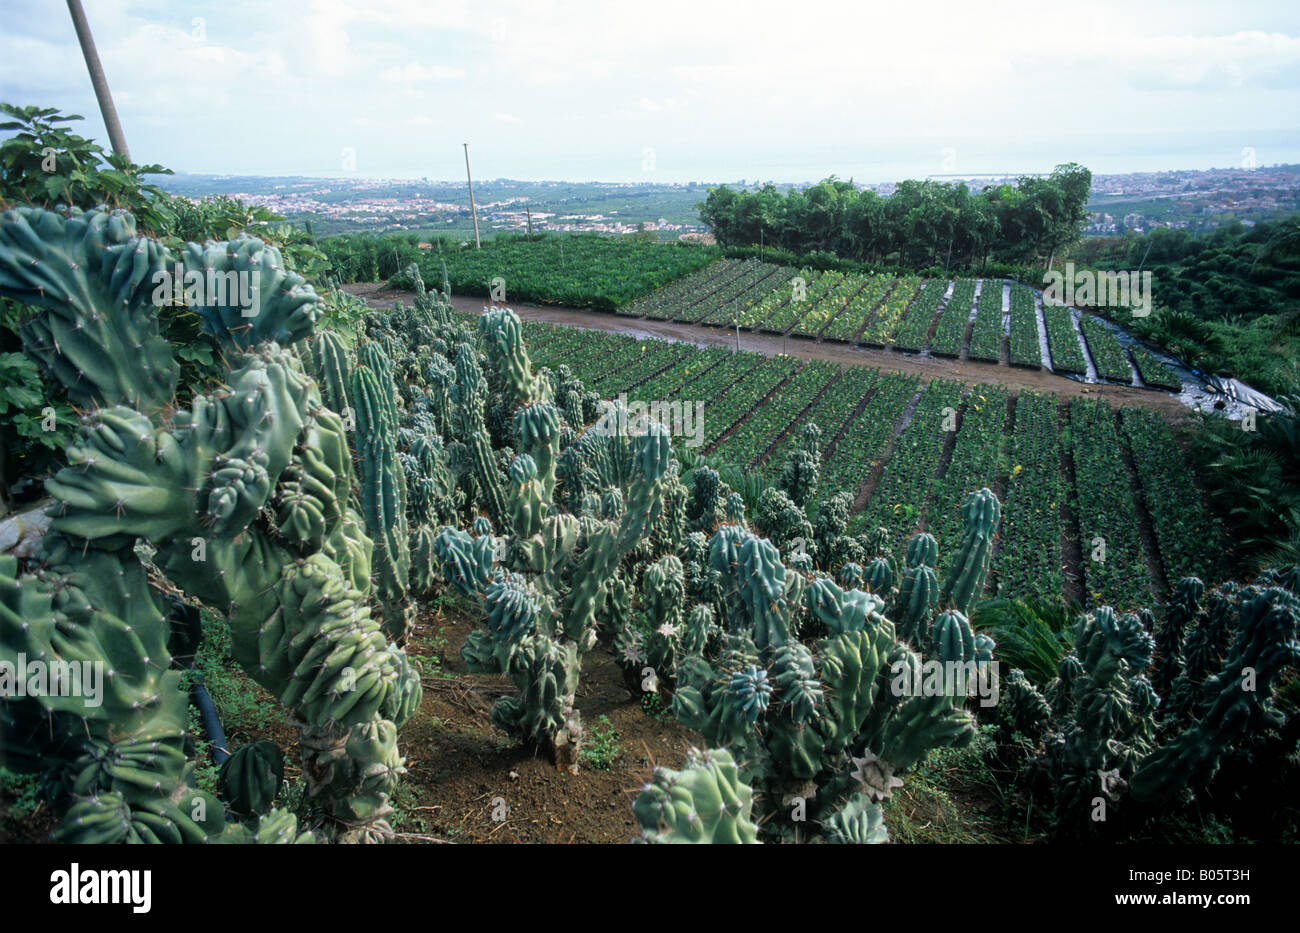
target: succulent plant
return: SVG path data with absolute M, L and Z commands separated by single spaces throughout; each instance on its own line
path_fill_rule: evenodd
M 387 796 L 402 767 L 395 745 L 357 742 L 360 734 L 392 734 L 419 704 L 420 682 L 402 653 L 387 643 L 369 609 L 371 543 L 350 506 L 351 460 L 342 419 L 326 406 L 292 344 L 312 336 L 319 298 L 283 265 L 278 251 L 251 237 L 185 248 L 178 263 L 201 280 L 231 273 L 249 282 L 256 305 L 240 306 L 231 293 L 200 295 L 189 303 L 221 346 L 230 368 L 224 384 L 173 413 L 177 366 L 158 329 L 154 284 L 174 264 L 171 254 L 155 240 L 137 236 L 131 216 L 122 212 L 55 213 L 22 207 L 0 215 L 0 292 L 41 309 L 24 327 L 24 346 L 89 410 L 65 467 L 46 484 L 56 503 L 45 546 L 46 580 L 9 571 L 14 591 L 35 594 L 38 604 L 22 611 L 30 624 L 6 634 L 5 650 L 44 652 L 40 638 L 59 638 L 60 656 L 148 670 L 131 678 L 162 718 L 155 726 L 133 715 L 64 737 L 64 757 L 49 756 L 80 820 L 123 807 L 157 839 L 192 839 L 214 827 L 178 817 L 173 799 L 188 783 L 189 766 L 180 745 L 187 699 L 167 670 L 167 626 L 147 590 L 133 544 L 141 537 L 155 549 L 154 562 L 177 587 L 220 612 L 230 627 L 235 658 L 289 709 L 300 729 L 306 779 L 325 835 L 343 840 L 386 837 Z M 154 774 L 143 797 L 124 787 L 101 762 L 140 760 L 126 767 Z M 39 758 L 49 739 L 21 729 Z M 85 618 L 84 635 L 63 636 L 73 617 Z M 95 589 L 114 581 L 125 587 L 115 595 Z

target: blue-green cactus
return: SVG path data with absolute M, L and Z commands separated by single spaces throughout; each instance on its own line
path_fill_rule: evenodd
M 135 651 L 151 672 L 167 670 L 167 624 L 153 611 L 132 624 L 130 637 L 96 646 L 91 632 L 102 623 L 89 607 L 112 615 L 124 594 L 89 597 L 91 580 L 144 579 L 131 545 L 140 537 L 155 548 L 154 563 L 181 589 L 225 614 L 236 659 L 286 706 L 300 723 L 304 770 L 325 834 L 342 840 L 385 837 L 386 797 L 402 767 L 394 743 L 381 750 L 353 741 L 360 732 L 394 730 L 419 705 L 420 683 L 403 654 L 386 643 L 367 607 L 371 544 L 350 506 L 350 455 L 342 420 L 326 406 L 290 344 L 310 335 L 318 313 L 315 295 L 284 268 L 276 251 L 249 239 L 188 249 L 180 267 L 250 278 L 260 298 L 253 314 L 224 295 L 185 296 L 217 339 L 230 366 L 225 386 L 195 396 L 188 408 L 169 416 L 176 363 L 161 337 L 146 280 L 176 265 L 157 242 L 136 236 L 128 215 L 98 211 L 65 216 L 23 207 L 0 215 L 0 292 L 42 307 L 26 329 L 27 349 L 92 410 L 68 455 L 69 465 L 47 483 L 56 504 L 44 548 L 46 565 L 78 582 L 57 586 L 47 607 L 31 609 L 57 627 L 77 615 L 88 620 L 68 656 L 128 665 L 121 650 Z M 102 732 L 74 732 L 67 747 L 89 755 L 90 771 L 62 758 L 45 760 L 77 799 L 77 818 L 128 808 L 128 833 L 144 838 L 187 840 L 212 833 L 211 824 L 180 816 L 174 800 L 188 782 L 184 756 L 156 754 L 152 746 L 181 731 L 185 699 L 177 681 L 155 673 L 144 679 L 174 724 L 156 728 L 106 720 Z M 143 753 L 138 771 L 153 770 L 146 800 L 113 785 L 103 762 Z M 7 649 L 41 651 L 38 626 L 27 625 L 3 639 Z M 36 583 L 10 569 L 14 589 L 38 594 Z M 34 751 L 49 741 L 27 732 Z M 160 802 L 158 788 L 176 787 Z M 153 605 L 138 594 L 131 605 Z

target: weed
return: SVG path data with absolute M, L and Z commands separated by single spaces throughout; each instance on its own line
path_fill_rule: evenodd
M 587 728 L 581 752 L 582 760 L 597 770 L 609 770 L 622 751 L 621 747 L 618 743 L 619 735 L 607 716 L 602 714 L 598 718 L 597 725 Z

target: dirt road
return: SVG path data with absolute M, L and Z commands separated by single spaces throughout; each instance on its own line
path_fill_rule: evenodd
M 916 375 L 924 383 L 939 377 L 970 383 L 999 383 L 1014 391 L 1021 389 L 1055 393 L 1062 398 L 1084 397 L 1104 400 L 1114 405 L 1136 405 L 1159 411 L 1172 422 L 1191 417 L 1191 410 L 1168 392 L 1113 385 L 1084 384 L 1046 371 L 968 360 L 945 359 L 884 349 L 853 347 L 844 344 L 740 331 L 739 348 L 771 356 L 782 353 L 805 359 L 816 359 L 875 367 L 885 371 Z M 573 327 L 687 342 L 701 346 L 737 344 L 735 331 L 703 325 L 623 317 L 610 313 L 559 307 L 514 303 L 510 305 L 522 319 Z M 345 290 L 379 309 L 390 307 L 398 300 L 410 303 L 414 293 L 383 288 L 383 283 L 361 283 L 345 286 Z M 453 307 L 464 312 L 479 312 L 485 305 L 484 298 L 452 296 Z

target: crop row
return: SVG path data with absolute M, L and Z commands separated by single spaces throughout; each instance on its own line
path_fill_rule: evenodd
M 874 468 L 883 460 L 883 449 L 895 426 L 916 393 L 918 381 L 915 377 L 892 374 L 880 374 L 873 394 L 869 402 L 847 428 L 832 450 L 825 449 L 821 483 L 823 497 L 842 490 L 855 494 Z
M 899 279 L 895 287 L 878 307 L 875 313 L 867 322 L 858 340 L 860 344 L 887 346 L 891 344 L 904 315 L 920 286 L 922 280 L 916 277 L 907 276 Z
M 870 525 L 890 528 L 896 546 L 911 533 L 929 496 L 947 440 L 955 423 L 964 388 L 961 383 L 936 378 L 923 392 L 911 420 L 900 435 L 861 520 Z
M 1010 333 L 1009 348 L 1010 362 L 1015 365 L 1037 368 L 1042 368 L 1042 359 L 1037 320 L 1037 312 L 1034 293 L 1029 289 L 1017 283 L 1012 283 L 1010 293 Z
M 800 413 L 825 385 L 839 374 L 840 364 L 824 361 L 813 361 L 795 374 L 771 399 L 757 408 L 713 453 L 722 461 L 744 466 L 760 454 L 784 431 L 798 422 Z M 761 396 L 755 394 L 750 396 L 756 405 Z M 711 408 L 706 401 L 706 412 Z
M 803 269 L 775 292 L 749 308 L 741 315 L 740 325 L 748 329 L 774 331 L 782 334 L 807 309 L 811 308 L 828 299 L 844 284 L 845 278 L 841 273 Z
M 1111 330 L 1095 316 L 1083 315 L 1080 322 L 1083 333 L 1087 341 L 1088 349 L 1100 376 L 1119 382 L 1128 383 L 1133 382 L 1133 372 L 1128 362 L 1123 348 Z
M 874 309 L 897 283 L 896 277 L 888 274 L 871 275 L 861 288 L 835 317 L 824 327 L 822 335 L 825 339 L 852 341 Z
M 552 328 L 557 332 L 555 338 L 539 345 L 537 360 L 539 364 L 553 368 L 567 362 L 573 365 L 574 358 L 580 358 L 586 363 L 615 347 L 615 343 L 608 339 L 609 335 L 601 332 L 566 328 Z M 524 333 L 527 340 L 527 328 Z
M 798 272 L 791 267 L 759 263 L 696 307 L 681 315 L 675 316 L 674 320 L 704 323 L 726 326 L 741 317 L 750 306 L 763 299 L 767 294 L 781 291 Z
M 1112 410 L 1106 403 L 1078 398 L 1070 405 L 1070 413 L 1076 513 L 1078 518 L 1086 601 L 1089 606 L 1106 605 L 1125 608 L 1150 603 L 1149 579 L 1140 541 L 1135 508 L 1122 458 L 1121 442 L 1117 434 Z
M 1060 442 L 1056 395 L 1045 396 L 1025 390 L 1016 399 L 1010 470 L 1000 532 L 1000 547 L 996 569 L 998 592 L 1024 599 L 1055 600 L 1061 593 L 1063 581 L 1061 543 L 1060 504 L 1064 487 L 1060 472 Z
M 1003 331 L 1003 281 L 986 279 L 982 281 L 977 302 L 977 310 L 968 354 L 971 359 L 983 360 L 996 362 L 1000 360 Z
M 1003 433 L 1007 395 L 1002 387 L 983 385 L 968 388 L 938 379 L 918 395 L 917 378 L 821 361 L 802 364 L 790 358 L 712 348 L 526 323 L 530 349 L 540 366 L 568 365 L 592 388 L 611 398 L 625 390 L 637 400 L 704 402 L 703 450 L 714 450 L 718 459 L 774 479 L 804 424 L 821 426 L 824 452 L 819 500 L 841 490 L 857 496 L 874 470 L 881 475 L 864 510 L 852 518 L 853 528 L 882 524 L 895 533 L 895 545 L 923 519 L 940 541 L 942 555 L 953 551 L 959 500 L 972 487 L 995 484 L 1000 461 L 1008 474 L 994 580 L 1001 591 L 1048 599 L 1060 594 L 1062 575 L 1061 495 L 1071 495 L 1077 513 L 1086 601 L 1128 607 L 1150 599 L 1147 562 L 1137 528 L 1135 502 L 1145 502 L 1170 582 L 1187 573 L 1210 574 L 1217 565 L 1219 541 L 1195 485 L 1187 475 L 1171 433 L 1156 413 L 1125 409 L 1119 421 L 1106 404 L 1082 400 L 1073 403 L 1068 431 L 1058 423 L 1056 398 L 1022 391 L 1014 407 L 1014 431 Z M 915 398 L 916 407 L 886 460 L 889 438 Z M 1060 467 L 1061 450 L 1068 448 L 1075 484 L 1068 486 Z M 1124 459 L 1129 451 L 1137 477 L 1131 487 Z M 952 451 L 941 474 L 946 447 Z
M 1134 345 L 1129 348 L 1132 359 L 1143 381 L 1149 386 L 1174 391 L 1181 391 L 1182 383 L 1178 376 L 1163 363 L 1151 353 L 1141 346 Z
M 931 279 L 924 284 L 907 312 L 895 338 L 894 345 L 901 350 L 919 351 L 926 345 L 935 315 L 948 288 L 948 281 L 940 279 Z
M 1057 372 L 1085 375 L 1087 371 L 1086 363 L 1077 333 L 1073 325 L 1072 313 L 1067 306 L 1044 301 L 1043 312 L 1053 369 Z
M 616 309 L 617 314 L 628 316 L 645 316 L 657 319 L 667 319 L 678 309 L 692 306 L 744 272 L 752 263 L 726 259 L 721 259 L 659 289 L 636 299 Z
M 715 381 L 706 377 L 698 383 L 691 383 L 684 388 L 682 400 L 684 404 L 704 403 L 703 450 L 712 448 L 725 433 L 743 416 L 757 406 L 770 404 L 773 400 L 763 403 L 765 396 L 800 367 L 802 362 L 787 356 L 764 358 L 756 354 L 760 362 L 742 369 L 739 378 L 726 388 L 719 390 Z
M 827 452 L 832 441 L 877 380 L 877 371 L 863 367 L 852 366 L 844 370 L 842 376 L 832 384 L 811 407 L 800 424 L 791 424 L 787 433 L 778 441 L 762 464 L 763 474 L 771 478 L 778 476 L 786 455 L 793 444 L 798 441 L 802 424 L 816 424 L 821 431 L 822 452 Z M 753 467 L 758 465 L 756 457 L 749 465 Z
M 815 336 L 857 292 L 861 290 L 867 279 L 865 275 L 846 275 L 839 273 L 827 273 L 835 277 L 815 300 L 800 302 L 792 302 L 783 308 L 765 325 L 765 329 L 783 333 L 788 329 L 795 333 Z
M 1187 468 L 1180 449 L 1169 426 L 1155 413 L 1139 409 L 1122 409 L 1120 415 L 1122 432 L 1128 444 L 1154 529 L 1155 536 L 1167 577 L 1171 584 L 1185 576 L 1212 577 L 1221 551 L 1217 531 Z
M 934 354 L 946 356 L 959 357 L 962 348 L 975 294 L 976 282 L 971 279 L 960 279 L 955 282 L 951 295 L 940 318 L 930 349 Z
M 667 340 L 640 340 L 635 348 L 631 348 L 617 359 L 605 358 L 602 364 L 606 372 L 597 379 L 588 383 L 588 387 L 608 398 L 616 397 L 620 392 L 629 390 L 667 367 L 674 366 L 691 355 L 689 347 Z
M 947 468 L 938 484 L 927 510 L 927 529 L 937 540 L 941 557 L 940 570 L 946 570 L 948 561 L 957 548 L 962 530 L 960 515 L 961 504 L 972 490 L 994 486 L 1006 419 L 1007 393 L 1003 387 L 980 386 L 971 390 L 962 409 L 959 428 Z M 940 425 L 948 428 L 949 421 Z
M 695 348 L 680 363 L 646 380 L 637 387 L 637 398 L 644 400 L 653 400 L 679 398 L 685 386 L 727 365 L 728 370 L 740 360 L 750 364 L 756 355 L 738 354 L 726 347 L 711 347 L 704 349 Z

